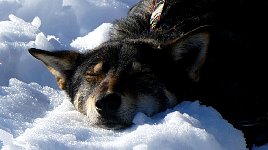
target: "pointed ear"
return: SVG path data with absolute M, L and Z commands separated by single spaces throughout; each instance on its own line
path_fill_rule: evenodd
M 162 47 L 169 50 L 166 50 L 170 53 L 169 55 L 173 58 L 171 58 L 174 63 L 178 64 L 181 66 L 185 67 L 186 70 L 190 78 L 194 81 L 198 81 L 199 79 L 199 72 L 206 60 L 207 55 L 208 51 L 208 47 L 210 39 L 210 32 L 212 28 L 212 26 L 202 26 L 185 34 L 181 37 L 164 43 L 161 47 Z
M 57 80 L 59 87 L 64 90 L 66 85 L 67 72 L 74 69 L 76 60 L 79 58 L 80 54 L 76 52 L 70 51 L 61 51 L 51 52 L 43 50 L 32 48 L 31 48 L 27 51 L 36 58 L 42 61 L 47 67 L 50 72 L 54 75 Z

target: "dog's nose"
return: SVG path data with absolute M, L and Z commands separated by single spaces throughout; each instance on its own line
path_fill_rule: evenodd
M 115 93 L 111 93 L 107 94 L 103 96 L 96 100 L 95 106 L 96 106 L 97 111 L 101 112 L 101 113 L 105 112 L 114 111 L 118 109 L 119 109 L 119 108 L 121 104 L 121 96 L 119 94 Z

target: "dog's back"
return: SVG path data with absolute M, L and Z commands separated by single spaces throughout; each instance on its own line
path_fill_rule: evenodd
M 257 2 L 248 0 L 166 0 L 165 4 L 164 9 L 161 15 L 161 19 L 158 23 L 155 30 L 153 32 L 149 31 L 150 29 L 150 19 L 155 6 L 155 0 L 142 0 L 130 10 L 128 16 L 117 22 L 115 28 L 115 37 L 118 38 L 122 37 L 123 38 L 137 38 L 142 36 L 146 37 L 157 38 L 161 41 L 167 39 L 166 38 L 170 39 L 182 34 L 186 33 L 194 29 L 203 25 L 212 25 L 223 28 L 256 33 L 260 34 L 264 30 L 268 31 L 266 28 L 268 24 L 265 20 L 267 18 L 268 8 L 267 0 L 261 0 Z M 164 35 L 160 36 L 159 33 L 169 33 L 169 36 Z
M 188 86 L 180 87 L 181 82 L 178 78 L 176 81 L 176 74 L 172 77 L 167 76 L 166 80 L 171 79 L 169 86 L 180 100 L 198 99 L 205 104 L 213 106 L 228 120 L 236 127 L 243 130 L 247 139 L 248 143 L 263 144 L 268 141 L 268 108 L 266 103 L 267 83 L 266 59 L 265 52 L 267 48 L 266 44 L 268 32 L 268 25 L 265 20 L 268 18 L 268 1 L 248 1 L 234 0 L 230 1 L 226 0 L 167 0 L 164 7 L 161 17 L 154 30 L 150 30 L 150 19 L 154 5 L 153 0 L 142 1 L 130 10 L 128 17 L 117 22 L 113 35 L 114 38 L 151 38 L 160 41 L 166 41 L 182 35 L 198 27 L 206 25 L 212 25 L 209 49 L 204 67 L 200 70 L 198 82 L 193 83 L 188 90 L 182 89 Z M 176 68 L 172 68 L 175 73 Z

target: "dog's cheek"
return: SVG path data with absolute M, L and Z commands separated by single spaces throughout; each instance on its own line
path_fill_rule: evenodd
M 91 124 L 98 124 L 100 122 L 99 117 L 100 119 L 100 115 L 97 111 L 95 105 L 96 97 L 91 95 L 87 98 L 85 105 L 86 115 L 88 118 Z
M 74 98 L 74 102 L 73 103 L 76 109 L 83 114 L 92 118 L 92 116 L 96 116 L 97 114 L 95 106 L 95 96 L 93 94 L 92 87 L 90 87 L 86 85 L 81 85 Z
M 77 93 L 74 99 L 74 106 L 76 109 L 77 110 L 82 113 L 85 114 L 85 112 L 83 110 L 83 103 L 81 95 L 81 93 Z
M 120 121 L 125 124 L 130 124 L 132 121 L 137 112 L 137 99 L 135 98 L 130 97 L 126 95 L 125 95 L 123 96 L 122 97 L 122 101 L 121 105 L 119 109 L 115 115 L 116 116 L 117 116 Z
M 178 102 L 175 95 L 166 89 L 164 89 L 165 96 L 166 96 L 168 101 L 167 106 L 170 107 L 174 107 Z
M 156 113 L 160 111 L 159 108 L 160 108 L 159 105 L 158 101 L 155 97 L 147 95 L 143 95 L 139 96 L 137 105 L 138 111 L 138 112 L 142 112 L 149 116 L 151 116 Z
M 91 94 L 87 99 L 85 104 L 86 114 L 88 116 L 92 116 L 92 113 L 93 115 L 95 111 L 96 113 L 95 103 L 94 105 L 95 101 L 95 96 L 91 96 Z

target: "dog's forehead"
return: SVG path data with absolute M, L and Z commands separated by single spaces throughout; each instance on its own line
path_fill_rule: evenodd
M 113 66 L 114 65 L 118 66 L 119 65 L 125 65 L 134 62 L 138 62 L 145 63 L 144 60 L 150 59 L 147 57 L 149 57 L 147 53 L 153 48 L 151 48 L 147 45 L 140 43 L 131 42 L 127 41 L 123 41 L 121 42 L 111 42 L 103 44 L 85 55 L 85 59 L 87 59 L 87 63 L 90 64 L 96 64 L 102 62 L 108 63 L 109 64 Z

